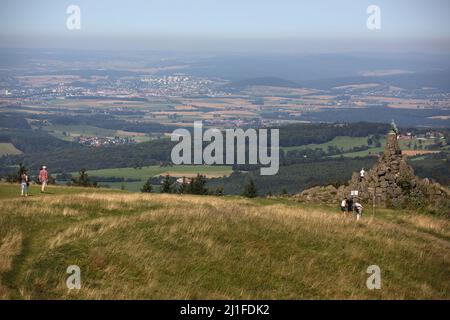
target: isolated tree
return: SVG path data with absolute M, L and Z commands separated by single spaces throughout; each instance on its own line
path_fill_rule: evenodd
M 188 189 L 190 194 L 203 195 L 209 194 L 208 193 L 208 189 L 205 187 L 207 180 L 205 176 L 197 173 L 197 177 L 196 177 L 192 179 Z
M 146 193 L 151 193 L 152 191 L 152 185 L 150 179 L 148 179 L 142 187 L 141 190 L 141 192 Z
M 162 183 L 160 192 L 163 193 L 172 193 L 173 190 L 172 187 L 171 179 L 169 174 L 167 174 L 164 178 Z
M 375 135 L 374 137 L 373 135 L 373 140 L 375 148 L 376 147 L 381 147 L 380 137 L 379 135 Z
M 95 182 L 91 182 L 85 168 L 84 170 L 84 168 L 79 171 L 79 176 L 75 178 L 72 178 L 72 184 L 76 186 L 89 187 L 96 187 L 97 185 L 97 183 Z
M 26 172 L 26 167 L 21 163 L 20 162 L 18 172 L 18 176 L 20 177 L 25 170 Z
M 253 198 L 258 196 L 257 189 L 253 179 L 250 178 L 246 185 L 245 184 L 244 190 L 242 194 L 244 197 Z
M 14 174 L 10 174 L 6 177 L 6 181 L 10 183 L 13 183 L 20 182 L 22 173 L 27 170 L 26 169 L 24 165 L 21 163 L 20 162 L 18 171 Z
M 442 134 L 444 134 L 444 139 L 445 141 L 447 146 L 450 146 L 450 131 L 446 131 Z
M 224 188 L 222 184 L 221 186 L 219 186 L 215 189 L 214 194 L 217 196 L 223 196 L 224 194 Z

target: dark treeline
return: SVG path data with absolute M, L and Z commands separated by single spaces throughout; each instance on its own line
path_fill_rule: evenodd
M 17 148 L 26 154 L 37 153 L 59 150 L 69 149 L 82 150 L 82 146 L 74 142 L 63 141 L 51 135 L 47 132 L 42 130 L 11 129 L 10 129 L 0 129 L 0 142 L 8 142 L 13 144 Z
M 369 170 L 375 163 L 378 159 L 375 157 L 367 157 L 363 158 L 342 158 L 328 159 L 324 158 L 308 159 L 291 159 L 289 164 L 286 163 L 281 166 L 277 175 L 271 176 L 261 176 L 256 166 L 235 166 L 233 174 L 228 177 L 222 178 L 217 178 L 208 180 L 208 186 L 212 188 L 223 185 L 225 194 L 240 194 L 243 185 L 249 176 L 253 178 L 258 189 L 263 196 L 268 194 L 281 195 L 286 191 L 292 194 L 317 185 L 327 185 L 331 184 L 337 186 L 347 183 L 353 173 L 358 172 L 363 168 Z M 450 156 L 445 153 L 438 153 L 440 154 L 430 155 L 420 160 L 409 161 L 417 175 L 422 178 L 428 178 L 443 185 L 450 186 Z M 249 173 L 241 173 L 235 170 L 242 170 Z
M 54 172 L 66 172 L 77 171 L 81 168 L 86 168 L 90 170 L 106 168 L 131 167 L 139 167 L 158 164 L 162 161 L 166 162 L 170 161 L 170 153 L 174 144 L 169 139 L 162 139 L 133 145 L 128 145 L 108 146 L 96 148 L 78 146 L 43 152 L 4 157 L 0 159 L 2 171 L 7 170 L 8 166 L 24 163 L 30 169 L 34 170 L 44 164 Z M 0 172 L 1 175 L 6 172 Z
M 263 176 L 259 174 L 259 170 L 252 170 L 247 173 L 233 172 L 229 177 L 210 179 L 207 185 L 210 189 L 223 185 L 225 194 L 240 194 L 249 177 L 252 178 L 259 191 L 259 195 L 264 195 L 271 194 L 275 195 L 280 194 L 284 191 L 291 193 L 297 193 L 305 189 L 318 185 L 327 185 L 329 184 L 338 185 L 346 183 L 351 177 L 352 173 L 361 170 L 362 167 L 369 168 L 378 160 L 373 158 L 343 159 L 330 159 L 301 163 L 285 166 L 281 166 L 277 175 L 269 176 Z
M 65 173 L 77 171 L 84 167 L 89 170 L 124 167 L 133 167 L 137 168 L 150 165 L 166 164 L 171 162 L 170 156 L 172 148 L 176 143 L 167 138 L 143 143 L 127 145 L 107 146 L 96 148 L 83 146 L 76 143 L 59 140 L 43 130 L 19 129 L 0 129 L 0 142 L 11 142 L 25 154 L 20 155 L 0 157 L 0 175 L 5 176 L 16 170 L 15 166 L 22 162 L 34 173 L 43 164 L 47 165 L 52 173 Z M 332 155 L 339 155 L 343 151 L 331 146 L 328 150 L 312 149 L 284 152 L 280 149 L 280 172 L 274 177 L 260 177 L 258 165 L 245 165 L 233 166 L 234 171 L 250 171 L 250 175 L 257 174 L 254 180 L 259 190 L 263 194 L 270 192 L 276 194 L 285 188 L 290 192 L 296 192 L 312 185 L 342 182 L 347 181 L 352 171 L 359 171 L 361 165 L 370 168 L 376 158 L 359 159 L 325 158 Z M 344 124 L 293 124 L 280 128 L 280 146 L 301 145 L 327 142 L 338 136 L 370 136 L 371 145 L 376 143 L 376 136 L 383 137 L 389 129 L 389 125 L 385 124 L 364 123 Z M 448 184 L 448 159 L 439 159 L 435 156 L 411 162 L 416 169 L 419 176 L 432 178 L 443 184 Z M 231 177 L 209 181 L 214 186 L 224 185 L 225 193 L 239 194 L 245 181 L 245 175 L 234 173 Z M 77 117 L 60 117 L 58 121 L 62 123 L 76 121 Z M 86 124 L 85 119 L 91 117 L 80 117 L 82 122 Z M 359 146 L 357 152 L 368 146 Z M 443 130 L 444 134 L 448 135 L 448 130 Z M 93 177 L 98 183 L 102 181 Z M 103 182 L 120 182 L 116 180 Z M 100 122 L 94 124 L 100 127 Z M 109 119 L 108 115 L 103 119 Z
M 318 144 L 330 141 L 336 137 L 339 136 L 362 137 L 370 135 L 385 135 L 389 129 L 389 124 L 377 123 L 358 122 L 360 123 L 338 123 L 330 124 L 322 123 L 300 124 L 292 124 L 284 126 L 280 129 L 280 146 L 286 147 L 291 146 L 299 146 L 314 143 Z
M 89 176 L 89 178 L 92 182 L 103 183 L 107 182 L 109 183 L 114 182 L 134 182 L 141 181 L 141 179 L 136 179 L 121 177 L 109 176 L 105 177 L 99 176 Z M 69 182 L 73 180 L 73 175 L 69 173 L 64 173 L 60 174 L 57 174 L 55 179 L 56 181 L 64 183 L 65 182 Z
M 24 116 L 18 113 L 2 113 L 0 116 L 0 128 L 21 129 L 31 129 L 31 128 Z
M 298 120 L 317 122 L 347 122 L 358 123 L 369 118 L 372 123 L 389 123 L 394 118 L 396 122 L 400 127 L 407 127 L 424 126 L 437 128 L 440 127 L 450 127 L 450 119 L 445 119 L 433 118 L 436 116 L 448 116 L 448 110 L 438 109 L 411 109 L 391 108 L 384 105 L 378 105 L 365 108 L 325 108 L 318 112 L 305 112 Z
M 157 183 L 159 186 L 159 192 L 162 193 L 190 194 L 197 195 L 223 195 L 223 188 L 219 186 L 213 190 L 206 187 L 206 185 L 208 180 L 205 175 L 197 174 L 197 176 L 192 178 L 183 178 L 182 183 L 177 182 L 177 178 L 173 177 L 169 175 L 164 176 L 162 180 Z M 141 189 L 141 192 L 152 192 L 155 176 L 147 180 Z M 161 176 L 156 179 L 160 180 Z
M 450 155 L 445 153 L 440 153 L 427 156 L 426 159 L 422 160 L 410 161 L 410 163 L 413 167 L 415 172 L 419 177 L 424 178 L 430 178 L 444 185 L 450 186 Z
M 95 114 L 88 115 L 80 115 L 75 117 L 71 116 L 50 116 L 46 115 L 45 118 L 49 120 L 52 124 L 59 125 L 86 125 L 98 127 L 106 129 L 130 131 L 130 132 L 151 133 L 161 133 L 174 131 L 175 127 L 152 122 L 132 121 L 128 121 L 117 119 L 115 119 L 113 115 Z M 38 119 L 41 117 L 37 116 L 32 119 Z M 115 110 L 114 114 L 118 114 Z M 138 112 L 136 116 L 140 115 Z

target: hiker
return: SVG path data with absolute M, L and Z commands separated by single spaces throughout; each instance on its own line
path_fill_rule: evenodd
M 349 213 L 353 212 L 354 207 L 353 204 L 353 199 L 354 198 L 350 197 L 347 202 L 347 212 Z
M 363 180 L 365 175 L 365 171 L 363 167 L 360 172 L 359 182 L 363 182 L 361 181 Z
M 357 202 L 353 205 L 355 206 L 356 214 L 357 221 L 359 220 L 362 214 L 363 206 L 358 202 Z
M 344 198 L 341 202 L 341 203 L 340 207 L 342 212 L 345 214 L 347 210 L 347 198 Z
M 21 174 L 20 178 L 21 184 L 21 196 L 28 196 L 29 178 L 25 169 Z
M 41 184 L 41 193 L 45 192 L 45 188 L 47 187 L 48 183 L 48 174 L 46 166 L 42 166 L 40 171 L 39 174 L 39 181 Z

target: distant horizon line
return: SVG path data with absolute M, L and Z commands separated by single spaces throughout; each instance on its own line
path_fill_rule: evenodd
M 316 51 L 299 51 L 291 50 L 269 51 L 271 50 L 263 51 L 258 49 L 252 50 L 234 50 L 204 49 L 144 49 L 140 48 L 134 49 L 112 48 L 103 49 L 97 48 L 92 48 L 52 47 L 37 47 L 15 46 L 4 46 L 0 45 L 0 50 L 21 51 L 33 50 L 34 51 L 51 51 L 62 52 L 66 51 L 77 52 L 92 52 L 105 53 L 109 52 L 120 53 L 185 53 L 194 54 L 192 53 L 212 54 L 231 54 L 242 55 L 249 54 L 272 55 L 306 55 L 304 56 L 314 55 L 370 55 L 374 56 L 379 55 L 390 55 L 394 54 L 409 55 L 438 56 L 443 56 L 450 55 L 450 51 L 446 52 L 432 52 L 413 50 L 407 50 L 403 51 L 399 50 L 382 50 L 378 51 L 368 50 L 356 50 Z

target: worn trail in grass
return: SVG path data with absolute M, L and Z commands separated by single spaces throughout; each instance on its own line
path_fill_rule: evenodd
M 116 193 L 80 189 L 70 194 L 56 194 L 38 197 L 8 199 L 3 197 L 1 201 L 0 232 L 0 298 L 49 298 L 98 299 L 103 298 L 188 299 L 243 299 L 358 298 L 391 299 L 428 298 L 449 299 L 450 293 L 449 220 L 407 212 L 385 212 L 374 218 L 366 217 L 360 224 L 328 208 L 307 206 L 285 200 L 248 200 L 235 197 L 226 197 Z M 82 289 L 69 291 L 66 287 L 66 267 L 76 264 L 81 268 Z M 367 267 L 374 264 L 380 266 L 382 274 L 382 290 L 368 290 L 366 286 Z

